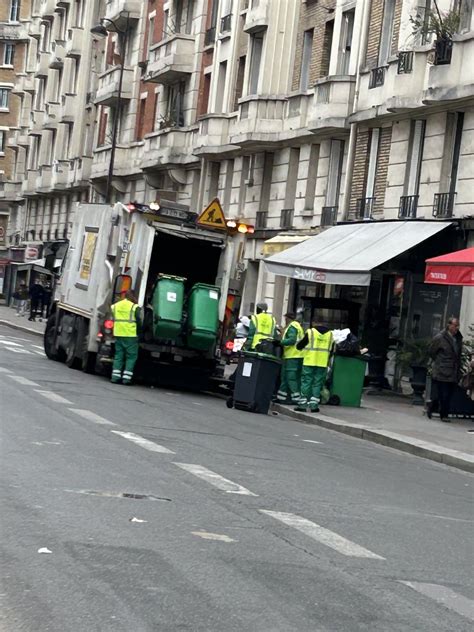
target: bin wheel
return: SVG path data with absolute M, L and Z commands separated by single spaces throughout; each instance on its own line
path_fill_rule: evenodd
M 334 395 L 331 395 L 328 401 L 329 406 L 330 405 L 339 406 L 341 402 L 340 398 L 338 395 L 332 394 Z
M 232 397 L 230 397 L 226 400 L 226 404 L 227 408 L 232 409 L 234 405 L 234 401 Z

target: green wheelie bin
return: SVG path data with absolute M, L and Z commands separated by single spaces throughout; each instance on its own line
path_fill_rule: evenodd
M 333 361 L 330 393 L 331 397 L 330 402 L 350 407 L 360 407 L 367 363 L 363 356 L 347 356 L 335 355 Z
M 165 275 L 160 275 L 155 287 L 152 298 L 153 314 L 153 335 L 155 339 L 176 340 L 181 333 L 182 325 L 184 298 L 184 278 Z
M 219 287 L 198 283 L 193 286 L 189 295 L 188 306 L 187 331 L 187 342 L 188 346 L 196 350 L 207 351 L 211 349 L 216 342 L 219 328 L 219 307 L 220 291 Z

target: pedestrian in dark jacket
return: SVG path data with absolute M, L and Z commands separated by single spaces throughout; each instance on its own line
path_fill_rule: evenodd
M 440 418 L 444 422 L 449 422 L 450 402 L 456 385 L 460 378 L 462 344 L 463 338 L 459 330 L 459 320 L 452 316 L 448 321 L 446 329 L 435 336 L 431 343 L 429 351 L 431 357 L 433 361 L 432 374 L 432 378 L 437 387 Z M 430 411 L 427 415 L 431 416 Z
M 30 288 L 30 314 L 29 321 L 35 321 L 36 316 L 41 309 L 43 299 L 44 291 L 43 287 L 37 279 Z

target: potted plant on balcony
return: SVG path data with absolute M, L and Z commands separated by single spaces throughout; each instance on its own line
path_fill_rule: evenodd
M 434 8 L 422 13 L 417 13 L 409 18 L 412 25 L 414 34 L 422 37 L 423 41 L 426 41 L 430 35 L 434 35 L 435 39 L 434 43 L 435 49 L 435 65 L 449 64 L 451 60 L 453 41 L 453 37 L 459 30 L 461 19 L 459 11 L 455 8 L 445 12 L 440 11 L 436 0 L 434 0 Z
M 398 350 L 396 359 L 402 375 L 406 375 L 411 372 L 410 382 L 413 390 L 413 398 L 412 403 L 419 405 L 423 404 L 423 393 L 425 389 L 429 360 L 429 353 L 430 339 L 408 339 L 403 343 L 402 347 Z

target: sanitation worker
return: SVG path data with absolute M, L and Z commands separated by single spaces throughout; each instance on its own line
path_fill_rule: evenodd
M 299 403 L 301 396 L 300 390 L 304 351 L 298 349 L 296 345 L 304 338 L 304 331 L 302 326 L 296 318 L 295 313 L 290 312 L 285 315 L 285 321 L 286 327 L 284 331 L 281 343 L 283 347 L 283 360 L 281 374 L 281 381 L 277 396 L 279 402 L 284 404 Z
M 326 327 L 313 322 L 313 325 L 306 333 L 302 340 L 296 345 L 298 350 L 304 350 L 301 384 L 301 399 L 295 410 L 306 412 L 309 407 L 309 412 L 318 412 L 321 395 L 321 392 L 325 384 L 329 364 L 334 345 L 333 336 L 332 332 Z
M 252 315 L 250 322 L 248 335 L 245 347 L 246 350 L 256 350 L 257 345 L 263 340 L 276 338 L 278 334 L 275 319 L 272 315 L 268 313 L 268 305 L 265 303 L 258 303 L 256 307 L 256 314 Z
M 112 319 L 114 323 L 113 332 L 115 340 L 115 353 L 111 381 L 116 384 L 121 382 L 125 385 L 130 385 L 133 375 L 135 365 L 137 360 L 139 347 L 138 342 L 138 329 L 140 322 L 140 314 L 136 299 L 132 291 L 127 291 L 121 300 L 112 305 L 111 309 L 112 313 Z

